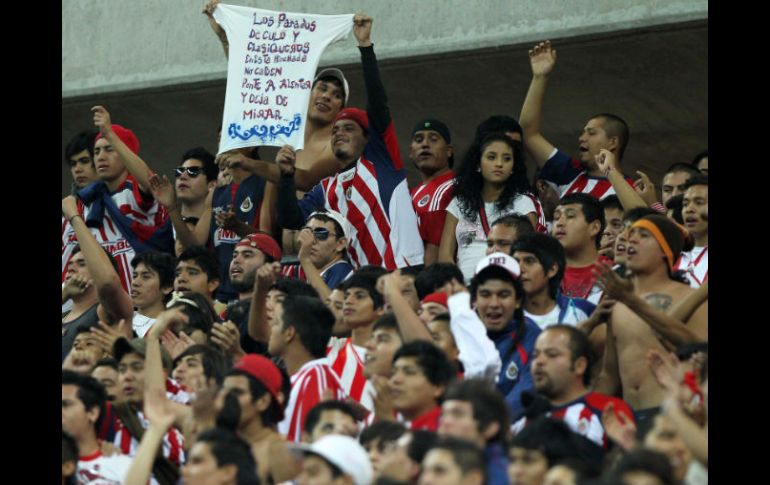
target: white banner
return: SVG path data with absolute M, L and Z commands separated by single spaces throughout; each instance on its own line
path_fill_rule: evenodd
M 227 83 L 219 153 L 238 148 L 262 145 L 273 146 L 292 145 L 297 151 L 304 146 L 304 132 L 311 88 L 321 55 L 329 44 L 344 39 L 353 28 L 353 14 L 339 15 L 319 15 L 272 11 L 231 5 L 219 4 L 213 14 L 214 18 L 226 31 L 229 47 Z

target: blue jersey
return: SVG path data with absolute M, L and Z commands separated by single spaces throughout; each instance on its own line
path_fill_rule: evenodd
M 513 320 L 500 332 L 489 332 L 488 336 L 493 340 L 502 360 L 502 365 L 497 383 L 497 387 L 504 396 L 511 412 L 512 421 L 516 419 L 523 413 L 524 408 L 521 402 L 521 392 L 532 390 L 534 386 L 531 374 L 531 355 L 534 349 L 535 342 L 541 330 L 535 323 L 525 317 L 523 327 L 523 336 L 514 350 L 513 342 L 516 335 L 514 330 L 516 325 Z
M 237 292 L 233 289 L 229 279 L 229 268 L 235 246 L 242 239 L 234 231 L 221 228 L 216 225 L 216 213 L 227 212 L 228 206 L 232 205 L 237 219 L 255 228 L 255 233 L 259 223 L 260 209 L 264 192 L 265 180 L 252 174 L 239 184 L 230 183 L 226 186 L 215 189 L 212 201 L 212 217 L 210 233 L 210 240 L 214 248 L 214 252 L 220 264 L 220 285 L 215 296 L 219 301 L 226 302 L 238 297 Z

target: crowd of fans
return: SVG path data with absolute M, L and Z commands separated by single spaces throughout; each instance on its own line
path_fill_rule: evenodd
M 558 56 L 547 40 L 529 51 L 532 80 L 519 116 L 493 115 L 478 125 L 468 152 L 456 154 L 448 125 L 431 117 L 414 122 L 408 156 L 422 177 L 421 185 L 408 188 L 386 95 L 371 40 L 372 18 L 359 13 L 353 20 L 364 76 L 367 110 L 346 105 L 350 87 L 339 69 L 322 69 L 313 83 L 305 126 L 305 150 L 282 147 L 274 160 L 261 160 L 257 146 L 214 155 L 199 146 L 182 153 L 173 181 L 154 172 L 132 130 L 114 123 L 103 105 L 92 108 L 94 130 L 84 131 L 67 143 L 64 159 L 72 171 L 73 193 L 62 200 L 62 473 L 64 483 L 189 484 L 610 484 L 705 484 L 708 480 L 708 319 L 708 153 L 671 166 L 661 181 L 662 201 L 647 175 L 634 182 L 623 173 L 622 160 L 631 132 L 621 116 L 601 112 L 585 122 L 574 157 L 551 145 L 541 132 L 543 100 Z M 227 54 L 227 38 L 211 16 L 217 0 L 203 7 Z M 525 152 L 538 164 L 533 181 L 526 176 Z

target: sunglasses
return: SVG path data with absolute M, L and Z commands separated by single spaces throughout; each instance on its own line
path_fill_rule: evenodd
M 325 228 L 316 227 L 316 228 L 305 227 L 305 229 L 309 229 L 313 234 L 315 239 L 319 241 L 324 241 L 328 239 L 330 235 L 330 231 Z
M 175 168 L 175 175 L 178 179 L 183 173 L 187 172 L 188 176 L 192 178 L 196 177 L 202 173 L 202 167 L 185 167 L 181 166 Z

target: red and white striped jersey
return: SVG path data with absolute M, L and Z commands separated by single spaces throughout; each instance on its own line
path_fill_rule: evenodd
M 415 187 L 411 192 L 412 201 L 418 222 L 421 239 L 427 243 L 439 246 L 446 215 L 446 209 L 454 195 L 454 182 L 455 172 L 450 170 L 444 174 L 428 182 Z
M 175 464 L 180 465 L 184 464 L 185 460 L 184 443 L 184 438 L 181 432 L 172 426 L 164 436 L 162 444 L 163 451 L 163 455 Z M 139 440 L 132 436 L 119 418 L 116 418 L 116 430 L 113 441 L 113 444 L 121 449 L 122 453 L 131 457 L 135 457 L 139 446 Z M 140 422 L 145 429 L 149 426 L 149 422 L 145 417 L 141 411 L 136 412 Z
M 542 205 L 538 197 L 531 193 L 524 193 L 523 196 L 529 198 L 532 202 L 535 208 L 535 212 L 537 217 L 537 223 L 535 229 L 538 233 L 548 234 L 548 223 L 547 223 Z
M 606 177 L 589 176 L 579 160 L 566 154 L 555 148 L 554 151 L 544 165 L 540 173 L 541 178 L 553 182 L 557 185 L 560 197 L 574 193 L 587 193 L 600 200 L 616 193 L 611 183 Z M 633 187 L 633 181 L 626 177 L 626 181 Z
M 422 264 L 424 256 L 424 245 L 420 237 L 417 219 L 412 203 L 392 121 L 383 134 L 371 129 L 363 155 L 346 170 L 324 179 L 306 194 L 299 204 L 305 218 L 320 207 L 337 211 L 349 221 L 351 228 L 348 249 L 354 268 L 366 265 L 383 266 L 389 270 Z
M 604 409 L 610 402 L 614 403 L 616 413 L 623 413 L 628 420 L 634 421 L 634 415 L 629 406 L 621 399 L 595 392 L 591 392 L 565 405 L 553 407 L 547 416 L 564 421 L 572 431 L 585 437 L 604 448 L 608 447 L 608 439 L 604 431 L 601 417 Z M 522 418 L 512 425 L 511 430 L 514 435 L 521 431 L 526 425 L 527 418 Z
M 168 377 L 166 379 L 166 395 L 169 400 L 175 402 L 186 405 L 191 403 L 193 399 L 192 395 L 180 384 L 172 378 Z
M 138 184 L 132 176 L 128 175 L 125 181 L 111 197 L 122 214 L 136 224 L 135 229 L 139 236 L 143 238 L 147 237 L 166 222 L 168 215 L 162 205 L 152 198 L 148 200 L 143 198 Z M 91 232 L 99 243 L 115 258 L 118 266 L 118 272 L 125 291 L 130 292 L 132 276 L 131 262 L 136 253 L 134 249 L 113 221 L 106 209 L 102 224 L 97 228 L 90 228 Z M 74 247 L 78 244 L 74 230 L 69 223 L 62 217 L 62 283 L 66 275 L 66 269 Z M 77 203 L 78 211 L 86 220 L 90 212 L 90 206 L 85 206 L 82 201 L 78 199 Z
M 345 394 L 362 405 L 370 411 L 374 410 L 373 400 L 374 390 L 373 385 L 365 378 L 364 369 L 365 348 L 353 345 L 351 339 L 332 337 L 327 348 L 327 359 L 328 363 L 339 378 Z
M 684 270 L 692 288 L 698 288 L 708 279 L 708 246 L 703 247 L 695 247 L 690 251 L 686 252 L 682 252 L 679 258 L 674 265 L 674 270 Z
M 296 442 L 301 442 L 301 435 L 304 428 L 306 416 L 311 409 L 322 400 L 323 394 L 327 389 L 332 390 L 336 400 L 343 400 L 347 397 L 338 377 L 329 366 L 326 357 L 307 362 L 295 373 L 291 377 L 291 390 L 288 403 L 285 409 L 285 417 L 278 425 L 278 431 L 289 440 Z

